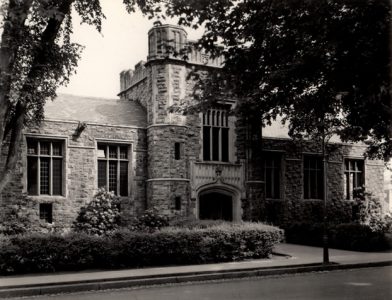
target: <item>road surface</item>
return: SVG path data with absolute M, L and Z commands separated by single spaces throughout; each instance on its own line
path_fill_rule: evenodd
M 87 292 L 71 294 L 43 296 L 34 297 L 35 300 L 41 299 L 52 300 L 80 300 L 107 299 L 148 300 L 152 299 L 167 300 L 183 299 L 192 300 L 212 299 L 217 300 L 222 299 L 226 300 L 231 299 L 302 299 L 353 299 L 357 300 L 364 299 L 392 299 L 392 267 L 371 268 L 300 274 L 271 277 L 261 277 L 232 280 L 212 281 L 199 283 L 177 284 L 151 287 Z

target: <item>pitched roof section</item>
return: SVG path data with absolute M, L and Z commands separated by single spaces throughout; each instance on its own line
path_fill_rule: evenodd
M 53 101 L 48 101 L 45 106 L 45 119 L 51 119 L 69 121 L 77 121 L 113 125 L 120 125 L 142 127 L 146 127 L 147 123 L 146 113 L 140 104 L 136 102 L 125 100 L 99 98 L 59 94 L 57 98 Z
M 262 129 L 262 133 L 263 137 L 268 138 L 278 138 L 291 139 L 288 133 L 289 132 L 289 128 L 287 122 L 286 124 L 282 124 L 281 120 L 283 119 L 281 117 L 277 117 L 276 120 L 272 120 L 271 125 L 268 125 L 263 128 Z M 337 135 L 333 135 L 329 141 L 330 142 L 338 143 L 342 143 L 341 139 Z
M 281 118 L 278 117 L 277 119 L 272 121 L 270 126 L 269 124 L 263 128 L 262 129 L 262 133 L 263 137 L 278 138 L 286 138 L 284 139 L 290 138 L 288 134 L 289 129 L 287 124 L 283 125 L 281 122 Z

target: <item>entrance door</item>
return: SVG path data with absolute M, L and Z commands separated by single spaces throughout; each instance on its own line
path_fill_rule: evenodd
M 199 218 L 204 219 L 221 220 L 232 221 L 233 216 L 233 212 L 232 197 L 228 195 L 215 192 L 204 194 L 199 197 Z

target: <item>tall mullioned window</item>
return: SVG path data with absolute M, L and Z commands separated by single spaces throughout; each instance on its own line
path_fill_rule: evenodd
M 27 138 L 27 182 L 28 194 L 33 195 L 62 195 L 63 191 L 63 141 L 55 140 L 47 140 L 33 139 Z
M 99 188 L 103 187 L 110 191 L 113 191 L 116 195 L 123 196 L 128 196 L 128 169 L 129 165 L 128 154 L 128 146 L 124 145 L 116 145 L 100 144 L 99 142 L 97 155 L 98 161 L 98 186 Z
M 345 159 L 345 199 L 350 200 L 354 199 L 353 198 L 353 193 L 356 188 L 361 188 L 364 184 L 364 162 L 363 160 L 353 159 Z
M 318 156 L 314 156 L 308 155 L 310 156 L 304 156 L 304 165 L 303 169 L 304 173 L 304 199 L 323 199 L 323 165 L 322 158 Z
M 203 161 L 216 161 L 229 162 L 229 133 L 228 114 L 227 110 L 221 109 L 211 109 L 204 113 L 203 114 Z
M 266 198 L 273 199 L 281 199 L 281 161 L 282 155 L 279 153 L 264 153 L 264 170 L 265 190 Z

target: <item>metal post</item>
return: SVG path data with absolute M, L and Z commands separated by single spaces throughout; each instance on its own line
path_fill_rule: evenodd
M 323 264 L 328 264 L 329 262 L 328 232 L 327 211 L 327 199 L 328 195 L 327 186 L 327 181 L 328 175 L 327 173 L 328 163 L 326 155 L 325 134 L 325 129 L 323 125 L 322 145 L 323 167 L 323 199 L 324 203 L 323 208 Z

